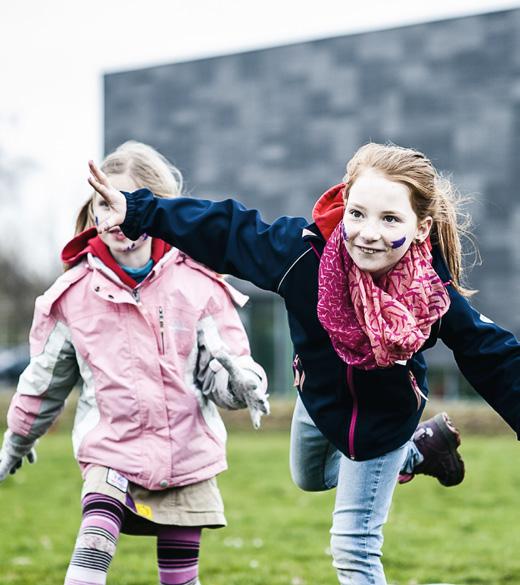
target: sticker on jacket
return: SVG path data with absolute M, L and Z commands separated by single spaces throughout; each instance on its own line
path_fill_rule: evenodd
M 138 503 L 135 503 L 137 514 L 150 520 L 153 518 L 153 515 L 151 507 L 147 505 Z
M 113 469 L 108 469 L 106 482 L 110 485 L 125 493 L 127 492 L 128 484 L 128 480 Z

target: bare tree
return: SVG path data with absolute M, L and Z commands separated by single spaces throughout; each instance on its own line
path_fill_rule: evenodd
M 0 295 L 0 347 L 6 347 L 26 342 L 33 314 L 35 298 L 45 290 L 50 283 L 38 277 L 17 265 L 16 258 L 0 256 Z
M 32 318 L 35 297 L 43 291 L 49 284 L 45 279 L 39 276 L 20 260 L 18 250 L 21 245 L 19 230 L 9 222 L 9 211 L 19 204 L 21 195 L 20 191 L 22 176 L 36 167 L 35 163 L 30 158 L 10 154 L 4 146 L 0 144 L 0 202 L 1 232 L 5 237 L 0 248 L 0 348 L 15 345 L 27 341 L 28 333 Z

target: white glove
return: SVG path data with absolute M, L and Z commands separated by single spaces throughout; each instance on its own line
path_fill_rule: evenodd
M 19 445 L 13 442 L 13 435 L 10 430 L 7 430 L 4 435 L 4 439 L 2 447 L 0 451 L 0 482 L 2 482 L 7 476 L 9 474 L 13 475 L 22 465 L 25 456 L 30 464 L 37 462 L 37 455 L 32 443 L 29 445 Z
M 256 430 L 260 427 L 262 415 L 268 415 L 270 411 L 268 396 L 261 388 L 261 380 L 254 372 L 237 366 L 233 358 L 221 348 L 212 355 L 226 370 L 229 376 L 229 380 L 228 384 L 230 392 L 236 397 L 239 402 L 243 402 L 248 408 L 253 426 Z

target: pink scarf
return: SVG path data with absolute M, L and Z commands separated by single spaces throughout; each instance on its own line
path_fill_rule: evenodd
M 319 272 L 318 316 L 322 325 L 328 333 L 335 351 L 344 362 L 362 369 L 393 366 L 398 360 L 408 360 L 424 343 L 430 335 L 431 327 L 449 308 L 449 296 L 442 282 L 432 267 L 429 243 L 413 244 L 395 267 L 375 283 L 371 275 L 360 270 L 351 259 L 344 244 L 340 222 L 333 232 L 325 247 L 320 263 Z

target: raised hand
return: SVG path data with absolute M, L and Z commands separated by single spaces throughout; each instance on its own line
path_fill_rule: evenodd
M 106 202 L 112 212 L 97 228 L 100 234 L 122 224 L 125 218 L 127 209 L 126 200 L 123 194 L 112 186 L 107 176 L 93 161 L 89 161 L 89 167 L 91 174 L 88 180 L 89 183 Z
M 229 375 L 229 385 L 235 395 L 246 403 L 249 410 L 252 423 L 254 428 L 259 429 L 262 415 L 267 415 L 270 411 L 268 399 L 268 395 L 259 389 L 259 380 L 257 375 L 236 365 L 232 357 L 223 350 L 220 350 L 214 353 L 214 357 L 227 371 Z

